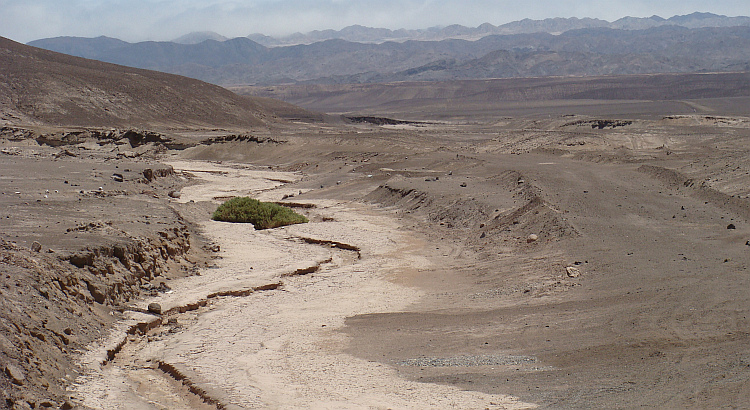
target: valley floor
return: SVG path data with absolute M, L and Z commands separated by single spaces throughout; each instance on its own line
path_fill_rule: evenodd
M 697 114 L 635 119 L 570 115 L 497 119 L 484 123 L 320 124 L 276 129 L 257 140 L 219 140 L 157 155 L 172 171 L 146 196 L 149 206 L 167 206 L 214 257 L 192 274 L 172 278 L 146 299 L 133 299 L 105 336 L 96 339 L 79 359 L 81 374 L 69 385 L 75 402 L 93 408 L 518 408 L 747 407 L 750 387 L 750 298 L 747 268 L 750 263 L 750 123 L 747 118 Z M 210 212 L 223 200 L 240 194 L 285 203 L 308 216 L 311 222 L 260 232 L 247 225 L 210 221 Z M 162 307 L 161 317 L 146 312 L 153 301 Z

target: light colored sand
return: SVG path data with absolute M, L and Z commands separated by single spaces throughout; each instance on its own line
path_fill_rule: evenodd
M 212 396 L 231 408 L 319 408 L 323 409 L 354 408 L 533 408 L 510 397 L 465 391 L 449 386 L 413 382 L 400 378 L 393 368 L 376 362 L 369 362 L 343 353 L 348 343 L 347 336 L 340 332 L 348 315 L 400 311 L 418 299 L 421 292 L 388 281 L 403 272 L 430 268 L 430 262 L 420 254 L 424 246 L 399 228 L 396 221 L 361 204 L 318 201 L 315 212 L 334 218 L 336 222 L 309 223 L 265 231 L 256 231 L 246 225 L 206 221 L 202 227 L 206 235 L 221 246 L 221 258 L 215 268 L 172 285 L 174 291 L 156 299 L 165 309 L 190 303 L 218 290 L 244 289 L 283 280 L 283 289 L 255 293 L 246 297 L 228 297 L 215 300 L 209 307 L 180 316 L 178 331 L 151 340 L 130 343 L 114 363 L 100 370 L 93 358 L 103 350 L 93 346 L 88 355 L 89 373 L 80 379 L 75 391 L 87 406 L 106 409 L 145 408 L 190 408 L 189 399 L 178 391 L 169 391 L 170 382 L 157 371 L 143 369 L 158 360 L 173 365 Z M 183 190 L 180 201 L 201 201 L 224 195 L 251 194 L 266 200 L 274 198 L 279 192 L 269 191 L 281 183 L 268 179 L 296 180 L 300 177 L 198 162 L 172 163 L 177 170 L 189 169 L 207 182 Z M 336 241 L 357 246 L 361 249 L 361 260 L 355 252 L 300 242 L 299 237 Z M 300 268 L 315 265 L 330 259 L 313 275 L 282 277 Z

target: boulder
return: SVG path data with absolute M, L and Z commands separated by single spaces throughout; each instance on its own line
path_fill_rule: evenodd
M 147 308 L 148 312 L 159 315 L 161 315 L 162 311 L 160 304 L 156 303 L 150 303 Z
M 25 379 L 25 375 L 23 371 L 18 367 L 11 364 L 5 365 L 5 374 L 9 377 L 13 384 L 19 385 L 23 385 Z

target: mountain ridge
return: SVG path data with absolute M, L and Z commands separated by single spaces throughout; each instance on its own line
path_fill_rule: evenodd
M 79 56 L 127 66 L 156 70 L 190 77 L 224 86 L 296 83 L 367 83 L 409 81 L 436 81 L 460 79 L 505 78 L 547 76 L 574 76 L 669 73 L 750 71 L 750 26 L 691 28 L 673 25 L 663 25 L 640 30 L 630 30 L 593 27 L 570 30 L 558 35 L 546 33 L 489 35 L 477 40 L 449 39 L 438 41 L 407 40 L 403 42 L 361 43 L 332 39 L 310 44 L 268 48 L 243 36 L 222 42 L 210 39 L 197 44 L 180 44 L 172 42 L 152 42 L 128 43 L 103 37 L 93 39 L 61 38 L 31 43 L 55 51 L 66 51 Z
M 691 14 L 673 16 L 666 19 L 659 16 L 643 17 L 624 17 L 612 22 L 594 18 L 549 18 L 541 20 L 524 19 L 495 26 L 490 23 L 484 23 L 474 28 L 460 25 L 451 25 L 444 27 L 433 27 L 425 29 L 399 29 L 395 30 L 354 25 L 338 30 L 316 30 L 306 33 L 295 33 L 289 36 L 275 37 L 257 33 L 251 34 L 247 37 L 267 47 L 306 44 L 332 39 L 341 39 L 354 42 L 368 42 L 379 43 L 389 41 L 403 41 L 410 40 L 437 41 L 451 38 L 458 39 L 476 39 L 489 35 L 497 34 L 501 35 L 543 33 L 558 34 L 577 29 L 588 28 L 606 28 L 630 30 L 639 30 L 667 25 L 673 25 L 691 28 L 750 26 L 750 17 L 740 16 L 732 17 L 708 13 L 695 12 Z

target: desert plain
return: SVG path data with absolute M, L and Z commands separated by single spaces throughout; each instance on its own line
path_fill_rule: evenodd
M 93 106 L 68 110 L 71 117 L 47 116 L 39 98 L 4 116 L 0 136 L 0 224 L 2 280 L 2 399 L 9 408 L 179 409 L 300 408 L 740 408 L 750 406 L 750 283 L 750 198 L 750 98 L 741 95 L 748 74 L 736 74 L 737 87 L 694 95 L 708 77 L 680 77 L 693 85 L 665 97 L 607 98 L 607 93 L 555 99 L 529 82 L 532 98 L 508 98 L 451 94 L 375 101 L 372 93 L 332 90 L 323 96 L 293 89 L 273 90 L 304 109 L 255 97 L 253 107 L 243 107 L 239 96 L 225 97 L 234 111 L 265 110 L 251 121 L 240 116 L 215 119 L 186 109 L 144 120 L 127 117 L 128 107 L 92 92 L 74 95 Z M 266 230 L 209 219 L 219 203 L 238 195 L 286 205 L 310 218 L 308 223 Z M 616 77 L 630 88 L 646 87 L 642 76 Z M 85 114 L 103 107 L 114 111 L 114 120 Z M 513 80 L 497 80 L 497 87 L 519 87 Z M 394 84 L 406 87 L 432 89 L 430 84 Z M 561 77 L 558 87 L 576 87 Z M 166 109 L 153 102 L 147 112 Z

